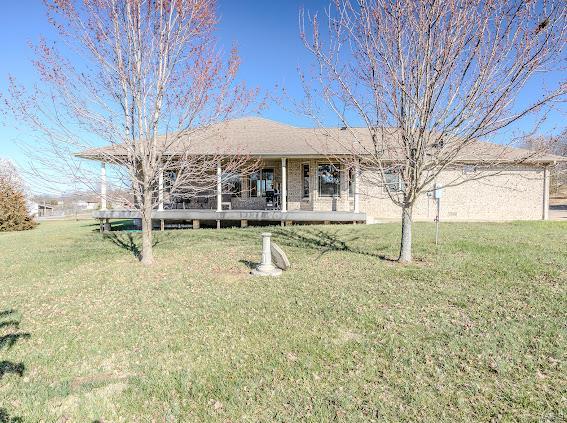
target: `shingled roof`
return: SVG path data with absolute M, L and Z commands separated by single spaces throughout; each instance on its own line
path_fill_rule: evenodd
M 168 148 L 168 154 L 175 154 L 181 152 L 197 155 L 226 155 L 239 154 L 265 158 L 294 157 L 324 157 L 346 155 L 373 151 L 373 145 L 367 128 L 301 128 L 258 117 L 247 117 L 227 121 L 214 125 L 171 143 L 166 137 L 160 137 L 159 142 L 171 144 Z M 457 160 L 461 162 L 516 162 L 520 160 L 533 163 L 548 163 L 567 160 L 565 157 L 550 155 L 535 154 L 527 150 L 486 142 L 476 141 L 460 151 Z M 106 147 L 90 149 L 77 154 L 78 157 L 95 160 L 103 160 L 113 155 L 118 156 L 124 155 L 126 151 L 120 144 Z M 396 145 L 398 131 L 386 128 L 382 133 L 383 143 L 389 146 Z M 386 151 L 390 160 L 396 161 L 395 148 L 389 147 Z

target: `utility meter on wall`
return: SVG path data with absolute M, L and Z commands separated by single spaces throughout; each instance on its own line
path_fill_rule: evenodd
M 443 188 L 436 184 L 435 184 L 434 188 L 433 197 L 436 199 L 440 199 L 442 196 L 443 192 Z

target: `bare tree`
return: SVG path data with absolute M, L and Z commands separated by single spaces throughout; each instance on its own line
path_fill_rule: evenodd
M 412 208 L 418 196 L 432 187 L 439 174 L 474 149 L 476 140 L 492 135 L 529 114 L 540 112 L 547 105 L 564 99 L 567 86 L 564 81 L 525 104 L 515 102 L 519 92 L 535 73 L 555 68 L 563 60 L 566 37 L 566 9 L 562 1 L 434 0 L 332 0 L 323 24 L 317 14 L 312 16 L 300 11 L 301 38 L 317 62 L 312 80 L 305 71 L 302 76 L 306 89 L 305 112 L 318 120 L 322 120 L 319 98 L 334 112 L 351 136 L 336 140 L 352 152 L 348 161 L 360 163 L 363 176 L 365 168 L 379 171 L 380 179 L 390 198 L 402 211 L 402 233 L 399 261 L 411 261 Z M 384 183 L 393 173 L 402 179 L 399 184 Z M 365 129 L 365 134 L 355 128 L 357 124 Z
M 567 157 L 567 129 L 564 129 L 559 135 L 549 136 L 536 136 L 526 138 L 522 146 L 533 151 L 541 151 L 559 156 Z M 561 196 L 567 194 L 567 162 L 561 162 L 552 168 L 550 177 L 551 183 L 551 194 L 557 195 Z
M 25 192 L 25 186 L 23 181 L 15 165 L 10 160 L 0 157 L 0 179 L 3 183 L 8 185 L 17 191 Z
M 87 0 L 81 1 L 59 0 L 44 0 L 50 21 L 66 44 L 59 49 L 43 40 L 35 48 L 37 57 L 34 63 L 42 83 L 30 90 L 21 87 L 12 78 L 7 104 L 19 119 L 34 130 L 38 140 L 31 145 L 30 153 L 34 160 L 34 169 L 45 178 L 55 175 L 66 182 L 96 189 L 98 178 L 91 167 L 73 156 L 79 153 L 113 165 L 108 177 L 116 192 L 125 187 L 131 188 L 142 222 L 142 263 L 148 265 L 153 262 L 152 241 L 152 212 L 158 200 L 157 190 L 161 176 L 175 172 L 175 177 L 166 181 L 172 194 L 202 190 L 214 185 L 216 165 L 222 159 L 225 172 L 236 172 L 246 161 L 244 155 L 216 144 L 207 149 L 198 147 L 212 144 L 215 138 L 210 129 L 215 124 L 242 112 L 256 93 L 235 81 L 240 61 L 236 50 L 232 49 L 226 60 L 215 45 L 216 5 L 215 0 Z M 209 150 L 214 152 L 206 155 L 202 150 Z

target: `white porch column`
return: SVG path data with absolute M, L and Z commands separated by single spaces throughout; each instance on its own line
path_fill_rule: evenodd
M 549 170 L 549 166 L 545 166 L 543 174 L 543 199 L 542 204 L 543 202 L 543 207 L 542 220 L 549 220 L 549 191 L 550 183 Z
M 358 161 L 356 161 L 355 164 L 353 175 L 354 193 L 354 213 L 359 213 L 360 211 L 360 166 Z
M 217 212 L 221 212 L 222 210 L 222 172 L 220 159 L 217 165 Z
M 164 209 L 164 176 L 163 169 L 159 168 L 158 187 L 158 210 L 161 211 Z
M 100 189 L 100 196 L 101 210 L 106 210 L 107 208 L 107 185 L 106 168 L 106 164 L 105 162 L 101 162 L 101 166 L 100 177 L 101 177 L 100 184 L 101 184 Z
M 283 212 L 287 212 L 287 167 L 286 158 L 282 158 L 281 161 L 281 167 L 282 165 L 281 172 L 282 177 L 281 190 L 281 211 Z

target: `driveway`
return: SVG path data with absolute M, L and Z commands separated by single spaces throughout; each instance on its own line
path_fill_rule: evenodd
M 567 204 L 556 204 L 554 205 L 550 205 L 549 210 L 549 220 L 552 220 L 567 221 Z

